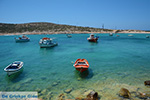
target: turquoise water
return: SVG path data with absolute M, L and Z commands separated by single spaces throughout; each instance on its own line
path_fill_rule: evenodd
M 133 37 L 128 37 L 128 34 L 120 34 L 119 33 L 120 37 L 112 36 L 112 37 L 107 34 L 96 34 L 100 37 L 98 43 L 91 43 L 87 41 L 89 34 L 72 34 L 72 38 L 67 38 L 66 34 L 56 34 L 54 35 L 28 35 L 32 41 L 24 43 L 16 43 L 14 39 L 15 36 L 0 36 L 0 91 L 30 91 L 45 90 L 48 91 L 40 95 L 42 99 L 46 99 L 42 96 L 46 97 L 48 92 L 52 92 L 51 100 L 56 100 L 60 93 L 64 93 L 65 89 L 71 88 L 72 90 L 70 94 L 67 94 L 68 98 L 74 99 L 75 97 L 79 96 L 84 93 L 84 91 L 92 89 L 96 91 L 100 94 L 102 100 L 113 98 L 119 98 L 117 94 L 121 87 L 127 88 L 131 91 L 134 91 L 138 88 L 140 88 L 142 92 L 147 90 L 148 88 L 144 86 L 144 80 L 150 80 L 150 38 L 145 38 L 146 34 L 133 34 Z M 21 72 L 14 75 L 10 77 L 7 76 L 3 69 L 9 64 L 15 61 L 24 61 L 24 68 Z M 83 58 L 87 59 L 90 65 L 88 72 L 84 73 L 84 75 L 77 72 L 73 66 L 73 62 L 74 62 L 79 58 Z M 56 37 L 55 41 L 58 41 L 58 46 L 51 48 L 40 48 L 38 44 L 41 37 Z

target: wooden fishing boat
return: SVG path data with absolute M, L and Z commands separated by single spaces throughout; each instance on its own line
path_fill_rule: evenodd
M 18 42 L 26 42 L 30 41 L 30 38 L 26 37 L 28 36 L 22 35 L 21 37 L 15 38 L 15 41 Z
M 58 45 L 58 43 L 53 42 L 53 40 L 54 39 L 45 37 L 41 39 L 40 40 L 39 42 L 40 48 L 48 48 L 53 47 Z
M 94 34 L 91 34 L 89 38 L 86 39 L 90 42 L 97 42 L 98 38 L 99 37 L 94 37 Z
M 88 70 L 89 66 L 89 64 L 87 60 L 85 59 L 77 59 L 74 65 L 73 65 L 76 69 L 77 70 L 81 72 L 83 72 L 87 70 Z

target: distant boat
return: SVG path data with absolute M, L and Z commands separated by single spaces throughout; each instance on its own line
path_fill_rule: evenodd
M 148 34 L 146 37 L 147 38 L 149 38 Z
M 77 70 L 80 72 L 84 72 L 84 71 L 88 70 L 89 66 L 89 64 L 87 60 L 85 59 L 77 59 L 74 65 L 73 65 L 76 69 Z
M 6 68 L 4 69 L 5 73 L 6 71 L 9 76 L 20 71 L 23 67 L 23 62 L 19 61 L 16 61 L 6 67 Z
M 109 36 L 113 36 L 113 33 L 109 33 Z
M 133 37 L 133 35 L 131 34 L 127 35 L 130 37 Z
M 21 37 L 15 38 L 15 41 L 18 42 L 26 42 L 30 41 L 30 38 L 26 37 L 28 36 L 22 35 Z
M 94 37 L 94 34 L 90 34 L 90 37 L 86 39 L 90 42 L 97 42 L 97 41 L 99 37 L 95 36 L 97 37 Z
M 70 38 L 73 36 L 69 34 L 68 35 L 67 33 L 67 37 Z
M 58 45 L 58 43 L 54 43 L 52 38 L 49 38 L 45 37 L 41 39 L 40 40 L 39 44 L 41 48 L 46 48 L 53 47 Z
M 120 37 L 120 35 L 116 35 L 116 37 Z

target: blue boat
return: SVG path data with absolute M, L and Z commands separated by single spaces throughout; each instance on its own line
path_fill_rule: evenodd
M 15 41 L 18 42 L 26 42 L 30 41 L 30 38 L 26 37 L 28 36 L 22 35 L 21 37 L 15 38 Z

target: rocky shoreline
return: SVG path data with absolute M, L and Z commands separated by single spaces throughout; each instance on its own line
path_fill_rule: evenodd
M 150 84 L 150 81 L 145 81 L 142 86 L 133 86 L 126 84 L 117 84 L 112 81 L 111 80 L 112 84 L 106 87 L 103 87 L 104 83 L 103 85 L 98 83 L 94 83 L 91 87 L 81 88 L 77 88 L 73 86 L 68 87 L 68 86 L 63 87 L 61 91 L 62 92 L 53 91 L 53 89 L 57 88 L 63 83 L 59 80 L 58 80 L 54 82 L 48 87 L 44 89 L 37 88 L 33 91 L 37 91 L 38 92 L 38 96 L 39 100 L 144 100 L 149 100 L 150 98 L 150 92 L 149 88 Z M 25 84 L 31 84 L 33 80 L 34 79 L 28 78 L 22 83 Z M 43 76 L 42 79 L 44 78 Z M 112 92 L 113 90 L 113 94 Z
M 114 81 L 108 80 L 108 82 L 105 81 L 103 85 L 100 81 L 92 84 L 88 87 L 78 87 L 65 85 L 61 86 L 62 84 L 63 84 L 60 80 L 56 80 L 58 81 L 55 81 L 47 87 L 42 89 L 39 87 L 37 87 L 33 90 L 31 91 L 35 91 L 38 92 L 38 100 L 150 100 L 150 81 L 144 81 L 143 84 L 135 86 L 127 84 L 117 83 Z M 11 88 L 16 91 L 20 91 L 22 88 L 22 86 L 28 86 L 28 84 L 32 84 L 34 80 L 35 79 L 29 78 L 25 80 L 19 85 L 15 85 Z M 12 89 L 8 87 L 7 88 L 5 91 L 9 91 Z M 46 77 L 41 77 L 42 81 L 44 79 L 45 81 Z M 111 84 L 107 85 L 109 82 L 111 82 Z M 57 89 L 60 89 L 59 93 L 57 90 Z M 80 80 L 76 80 L 79 82 L 80 82 Z M 59 88 L 61 87 L 61 89 Z
M 39 95 L 39 99 L 42 100 L 55 100 L 53 99 L 58 100 L 130 100 L 128 99 L 133 100 L 140 100 L 144 99 L 145 100 L 149 100 L 150 98 L 150 91 L 146 91 L 142 90 L 142 88 L 131 87 L 131 86 L 127 88 L 119 88 L 121 89 L 117 92 L 115 97 L 112 97 L 110 93 L 110 96 L 109 93 L 105 93 L 105 89 L 98 91 L 96 88 L 96 91 L 93 87 L 93 89 L 88 88 L 86 89 L 76 89 L 72 87 L 73 88 L 69 88 L 63 89 L 62 93 L 60 93 L 56 95 L 55 95 L 56 93 L 50 91 L 50 89 L 46 89 L 42 90 L 40 89 L 36 89 L 36 91 L 37 91 Z M 53 87 L 53 88 L 57 85 L 51 87 Z M 59 84 L 58 82 L 57 86 Z M 106 89 L 109 90 L 109 88 Z M 149 88 L 148 86 L 147 88 Z

